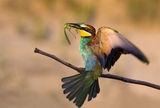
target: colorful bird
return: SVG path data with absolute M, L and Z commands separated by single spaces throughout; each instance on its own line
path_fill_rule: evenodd
M 85 72 L 82 72 L 79 74 L 68 77 L 61 78 L 63 83 L 62 88 L 64 88 L 64 94 L 69 94 L 66 96 L 70 101 L 74 99 L 73 103 L 77 104 L 76 105 L 76 106 L 81 107 L 83 104 L 87 96 L 88 96 L 88 101 L 92 100 L 92 98 L 95 98 L 100 91 L 99 83 L 98 82 L 98 78 L 101 74 L 103 71 L 103 69 L 107 69 L 109 71 L 111 67 L 112 67 L 122 54 L 131 54 L 133 55 L 143 62 L 147 64 L 149 64 L 149 62 L 145 55 L 134 45 L 120 34 L 119 32 L 112 28 L 108 27 L 103 27 L 99 28 L 97 33 L 96 35 L 96 31 L 94 27 L 90 25 L 82 23 L 66 23 L 64 28 L 66 37 L 69 43 L 70 43 L 70 41 L 67 35 L 66 30 L 71 30 L 69 29 L 73 28 L 77 31 L 79 31 L 81 37 L 80 41 L 79 50 L 82 56 L 85 66 Z

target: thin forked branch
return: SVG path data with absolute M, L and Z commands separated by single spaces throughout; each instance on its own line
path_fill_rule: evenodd
M 118 80 L 123 82 L 135 84 L 142 85 L 157 89 L 158 90 L 160 90 L 160 85 L 157 85 L 149 82 L 138 80 L 128 78 L 119 76 L 118 75 L 108 74 L 101 74 L 101 76 L 99 77 L 113 79 Z M 70 68 L 73 68 L 71 69 L 75 70 L 80 73 L 80 72 L 84 72 L 85 70 L 84 68 L 78 67 L 65 61 L 64 61 L 61 59 L 52 54 L 50 54 L 41 50 L 37 48 L 35 48 L 34 52 L 40 54 L 51 58 Z

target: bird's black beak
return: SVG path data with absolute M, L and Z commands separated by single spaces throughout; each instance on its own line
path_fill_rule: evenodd
M 80 27 L 81 23 L 66 23 L 64 26 L 64 28 L 69 27 L 76 28 L 77 29 L 81 29 L 81 25 Z

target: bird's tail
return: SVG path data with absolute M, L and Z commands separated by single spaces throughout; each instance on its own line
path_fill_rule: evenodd
M 90 72 L 81 72 L 80 74 L 72 75 L 74 76 L 66 77 L 62 78 L 62 82 L 64 83 L 62 86 L 63 89 L 64 87 L 64 94 L 69 94 L 65 97 L 68 98 L 70 101 L 74 99 L 73 103 L 77 104 L 76 105 L 76 106 L 81 107 L 85 100 L 88 94 L 88 101 L 89 101 L 93 98 L 95 98 L 100 91 L 98 80 L 97 78 L 96 81 L 93 77 L 92 73 Z

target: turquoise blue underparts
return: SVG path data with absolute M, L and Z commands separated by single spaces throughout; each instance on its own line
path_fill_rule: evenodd
M 79 50 L 81 54 L 84 61 L 85 66 L 85 70 L 87 71 L 91 71 L 93 68 L 94 67 L 96 66 L 96 62 L 97 58 L 93 53 L 89 47 L 88 44 L 89 40 L 90 42 L 90 37 L 84 37 L 86 38 L 81 38 L 80 43 Z

